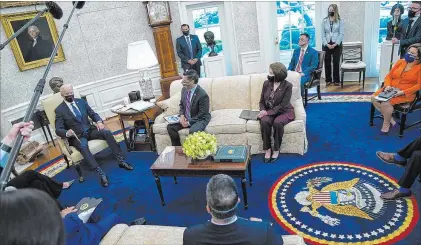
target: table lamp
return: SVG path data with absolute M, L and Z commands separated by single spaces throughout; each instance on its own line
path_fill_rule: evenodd
M 155 98 L 153 91 L 152 81 L 148 74 L 148 68 L 152 67 L 158 64 L 157 59 L 152 49 L 147 40 L 142 40 L 128 44 L 127 69 L 132 70 L 139 70 L 141 75 L 141 78 L 139 82 L 141 89 L 141 99 L 147 101 L 151 99 Z M 145 69 L 144 70 L 143 74 L 140 70 Z

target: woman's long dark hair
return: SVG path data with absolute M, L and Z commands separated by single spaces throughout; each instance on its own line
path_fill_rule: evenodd
M 34 189 L 20 189 L 15 191 L 5 192 L 0 192 L 0 243 L 3 245 L 64 245 L 64 227 L 60 212 L 54 200 L 47 193 Z

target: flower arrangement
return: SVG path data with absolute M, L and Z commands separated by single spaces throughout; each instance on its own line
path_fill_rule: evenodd
M 206 133 L 207 132 L 195 132 L 195 133 L 188 135 L 182 146 L 183 151 L 186 156 L 193 158 L 191 159 L 196 159 L 205 158 L 210 155 L 216 153 L 217 149 L 217 141 L 215 135 Z

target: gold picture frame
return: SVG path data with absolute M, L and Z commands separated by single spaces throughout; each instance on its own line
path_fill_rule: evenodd
M 45 3 L 45 1 L 3 1 L 1 2 L 0 3 L 0 9 L 3 8 L 19 7 L 26 6 L 36 5 Z
M 58 40 L 58 35 L 54 19 L 50 13 L 44 13 L 38 20 L 34 22 L 30 32 L 27 30 L 23 32 L 16 38 L 10 42 L 10 46 L 14 55 L 20 71 L 23 71 L 47 65 L 53 49 Z M 2 24 L 6 34 L 6 38 L 11 37 L 15 32 L 38 14 L 38 11 L 33 11 L 29 12 L 0 15 Z M 53 63 L 65 61 L 65 57 L 62 46 L 60 45 Z M 36 35 L 33 39 L 30 35 Z

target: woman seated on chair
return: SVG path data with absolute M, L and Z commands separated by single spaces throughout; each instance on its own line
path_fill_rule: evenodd
M 285 80 L 287 76 L 287 69 L 282 63 L 277 62 L 270 65 L 268 79 L 264 82 L 259 103 L 260 111 L 258 115 L 260 122 L 261 131 L 263 142 L 263 150 L 265 151 L 264 162 L 275 162 L 279 155 L 279 150 L 281 145 L 284 132 L 284 126 L 295 119 L 294 107 L 289 103 L 292 95 L 292 84 Z M 273 128 L 274 147 L 272 152 L 271 146 L 272 126 Z
M 374 93 L 372 98 L 372 102 L 375 108 L 380 111 L 384 118 L 383 125 L 381 129 L 381 134 L 384 135 L 388 134 L 390 127 L 394 127 L 396 123 L 392 116 L 394 109 L 393 105 L 412 102 L 415 98 L 415 93 L 421 89 L 421 66 L 420 62 L 421 56 L 421 44 L 417 43 L 412 45 L 407 49 L 407 53 L 405 54 L 404 59 L 398 60 L 391 70 L 386 76 L 384 80 L 384 86 Z M 389 91 L 393 89 L 399 89 L 399 92 L 396 93 L 393 98 L 388 101 L 382 102 L 374 98 L 383 91 Z

